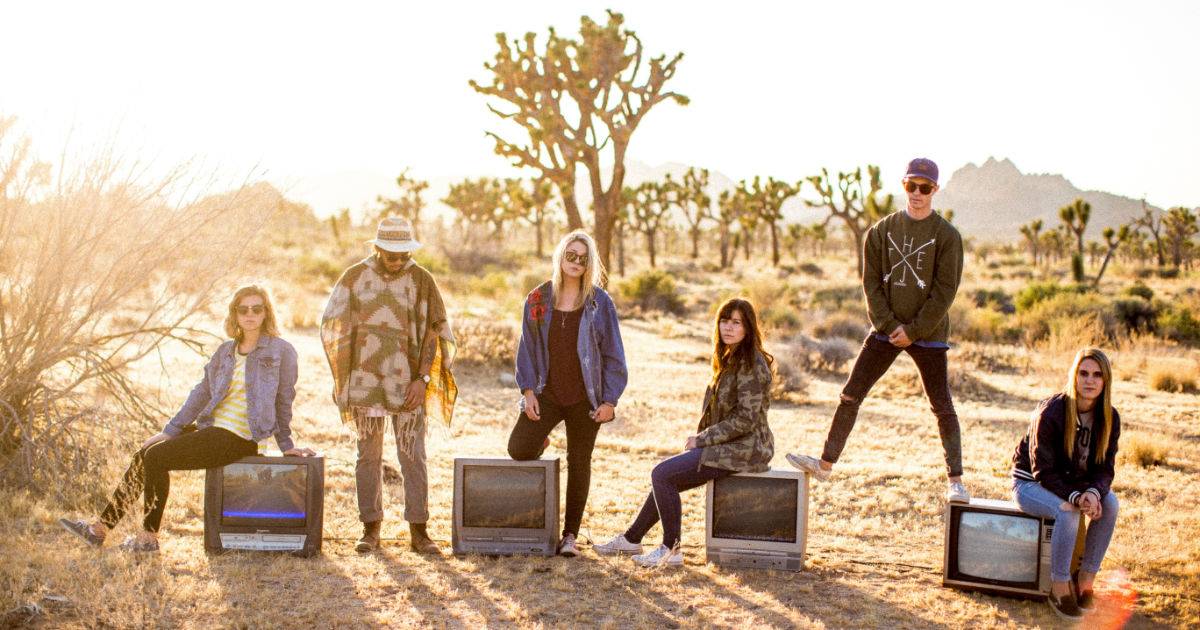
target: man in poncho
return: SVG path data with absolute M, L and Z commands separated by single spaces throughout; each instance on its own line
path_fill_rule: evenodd
M 382 455 L 385 429 L 392 426 L 404 487 L 404 519 L 409 522 L 412 549 L 420 553 L 440 552 L 426 532 L 428 485 L 425 446 L 427 420 L 450 425 L 457 389 L 450 368 L 455 352 L 455 343 L 440 292 L 430 273 L 412 260 L 412 252 L 419 248 L 409 220 L 390 216 L 379 222 L 373 255 L 348 268 L 335 285 L 321 320 L 321 337 L 334 379 L 334 399 L 344 423 L 353 427 L 357 435 L 356 483 L 359 512 L 365 530 L 355 549 L 363 554 L 378 549 L 384 512 L 382 498 Z

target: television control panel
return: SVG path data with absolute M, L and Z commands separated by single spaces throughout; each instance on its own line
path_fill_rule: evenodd
M 241 533 L 219 533 L 222 548 L 228 550 L 283 551 L 303 551 L 307 536 L 302 534 Z
M 803 557 L 792 554 L 785 554 L 747 550 L 718 550 L 707 552 L 707 560 L 712 563 L 728 567 L 778 570 L 799 572 L 803 570 Z

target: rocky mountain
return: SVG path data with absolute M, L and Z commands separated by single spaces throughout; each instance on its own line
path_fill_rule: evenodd
M 1037 219 L 1042 219 L 1047 228 L 1059 225 L 1058 209 L 1081 197 L 1093 206 L 1087 234 L 1088 239 L 1099 239 L 1103 227 L 1115 227 L 1142 215 L 1142 201 L 1100 191 L 1081 190 L 1060 174 L 1024 174 L 1008 159 L 988 158 L 981 166 L 970 162 L 952 173 L 935 199 L 935 207 L 954 209 L 954 222 L 964 234 L 987 240 L 1007 241 L 1019 238 L 1019 227 Z

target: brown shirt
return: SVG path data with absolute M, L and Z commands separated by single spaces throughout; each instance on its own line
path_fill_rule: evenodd
M 577 350 L 578 335 L 582 312 L 582 307 L 571 311 L 563 311 L 554 309 L 549 326 L 548 344 L 549 366 L 547 384 L 546 388 L 554 402 L 562 406 L 567 406 L 588 400 Z

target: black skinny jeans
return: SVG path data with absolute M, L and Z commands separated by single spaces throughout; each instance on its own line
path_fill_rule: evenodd
M 155 533 L 159 530 L 170 486 L 169 470 L 191 470 L 221 467 L 244 457 L 257 454 L 257 444 L 221 428 L 207 427 L 153 445 L 136 453 L 121 482 L 101 514 L 101 521 L 109 528 L 115 527 L 139 493 L 144 495 L 144 530 Z
M 586 400 L 563 408 L 548 395 L 538 396 L 540 411 L 540 420 L 532 421 L 525 413 L 521 413 L 510 436 L 508 451 L 513 460 L 532 460 L 541 456 L 545 439 L 558 423 L 565 421 L 567 437 L 567 479 L 566 502 L 563 534 L 578 535 L 590 488 L 591 456 L 601 424 L 594 421 L 590 416 L 590 405 Z
M 876 339 L 873 332 L 868 334 L 843 390 L 823 450 L 822 459 L 831 463 L 836 463 L 855 424 L 861 403 L 874 384 L 885 374 L 901 351 L 907 352 L 913 359 L 919 372 L 925 392 L 937 421 L 949 477 L 962 476 L 961 438 L 959 421 L 952 400 L 948 381 L 947 348 L 931 348 L 913 345 L 900 349 L 889 342 Z

